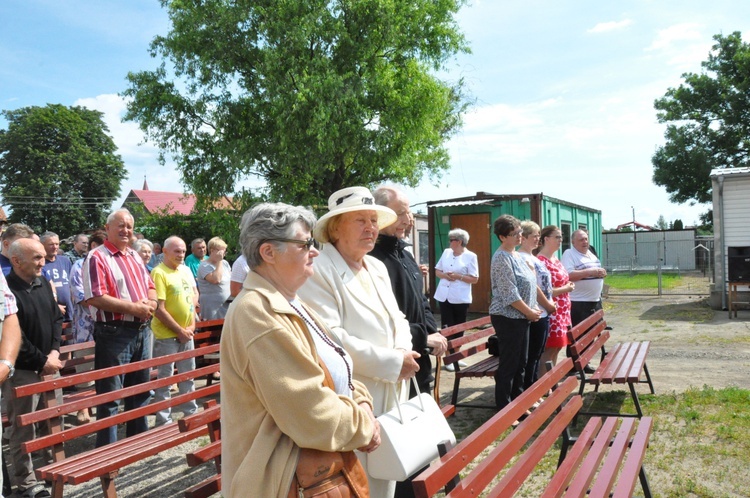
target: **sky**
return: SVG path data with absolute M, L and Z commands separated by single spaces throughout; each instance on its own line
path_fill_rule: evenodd
M 651 157 L 663 140 L 665 126 L 657 122 L 653 101 L 680 84 L 685 72 L 699 72 L 718 33 L 750 32 L 750 3 L 733 0 L 635 0 L 631 1 L 469 0 L 456 17 L 472 51 L 449 62 L 441 77 L 451 82 L 463 78 L 473 103 L 464 118 L 463 128 L 447 143 L 452 167 L 436 185 L 426 179 L 416 188 L 406 190 L 415 210 L 425 211 L 425 202 L 473 195 L 481 191 L 496 194 L 541 193 L 602 211 L 602 227 L 611 228 L 636 218 L 639 223 L 655 224 L 661 214 L 667 222 L 679 219 L 692 226 L 710 206 L 671 203 L 666 190 L 653 184 Z M 151 190 L 175 191 L 182 188 L 174 165 L 159 166 L 155 147 L 144 140 L 135 123 L 121 123 L 126 104 L 119 95 L 127 86 L 126 73 L 156 68 L 159 61 L 150 57 L 148 44 L 157 35 L 166 35 L 171 25 L 158 0 L 1 0 L 0 5 L 0 109 L 7 110 L 50 103 L 83 106 L 101 111 L 129 173 L 115 206 L 119 206 L 129 190 L 142 188 L 144 175 Z M 0 117 L 0 129 L 8 124 Z

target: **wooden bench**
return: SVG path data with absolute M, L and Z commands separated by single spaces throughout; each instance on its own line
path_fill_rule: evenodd
M 223 328 L 224 318 L 220 319 L 208 320 L 196 323 L 193 340 L 196 349 L 220 343 L 221 333 Z M 220 359 L 218 352 L 203 356 L 195 365 L 200 366 L 211 364 L 218 364 Z M 209 385 L 215 380 L 214 375 L 219 376 L 219 371 L 204 378 Z
M 497 356 L 491 356 L 466 367 L 460 367 L 457 361 L 468 359 L 487 349 L 487 338 L 495 333 L 491 325 L 490 315 L 461 324 L 444 328 L 440 332 L 448 341 L 448 350 L 454 353 L 447 353 L 441 361 L 446 365 L 455 364 L 453 390 L 449 409 L 459 406 L 485 408 L 495 408 L 495 406 L 466 403 L 458 404 L 458 397 L 461 379 L 469 378 L 493 377 L 498 366 L 498 360 Z M 435 376 L 435 399 L 439 401 L 439 390 L 441 366 L 440 360 L 438 358 Z M 455 336 L 463 332 L 461 337 Z
M 575 370 L 580 378 L 579 394 L 583 395 L 586 384 L 593 384 L 597 393 L 601 384 L 628 384 L 637 414 L 632 414 L 605 412 L 581 412 L 591 415 L 616 415 L 642 417 L 643 415 L 635 385 L 639 383 L 648 383 L 651 394 L 656 394 L 646 362 L 646 358 L 649 350 L 650 342 L 646 341 L 638 342 L 624 342 L 616 344 L 608 353 L 604 346 L 610 337 L 603 311 L 599 310 L 585 320 L 568 331 L 569 349 Z M 585 368 L 595 356 L 600 356 L 600 362 L 593 374 L 586 375 Z
M 214 400 L 204 403 L 204 410 L 200 412 L 183 418 L 178 421 L 180 432 L 190 432 L 205 426 L 208 432 L 210 443 L 205 446 L 186 455 L 188 466 L 193 467 L 212 461 L 215 467 L 216 473 L 193 486 L 185 491 L 185 498 L 206 498 L 221 491 L 221 425 L 220 406 Z
M 197 386 L 194 392 L 173 396 L 169 399 L 131 410 L 75 427 L 61 427 L 61 418 L 66 414 L 96 406 L 104 402 L 114 401 L 186 380 L 198 378 L 211 374 L 219 369 L 219 364 L 213 364 L 167 378 L 154 380 L 112 392 L 87 397 L 58 405 L 53 394 L 55 390 L 90 381 L 98 380 L 144 369 L 150 369 L 171 362 L 218 352 L 218 344 L 197 349 L 114 367 L 61 377 L 15 388 L 14 395 L 19 397 L 39 394 L 49 399 L 47 407 L 31 413 L 18 416 L 14 422 L 22 425 L 37 424 L 47 424 L 50 434 L 38 437 L 23 444 L 23 451 L 31 452 L 50 447 L 54 462 L 36 470 L 38 477 L 52 483 L 52 496 L 62 498 L 64 484 L 79 484 L 100 477 L 104 497 L 113 498 L 117 496 L 114 480 L 121 468 L 208 433 L 206 426 L 187 432 L 181 432 L 177 423 L 166 424 L 137 435 L 125 438 L 99 448 L 91 449 L 75 455 L 66 455 L 64 443 L 90 435 L 100 430 L 148 415 L 169 407 L 176 407 L 188 401 L 215 395 L 219 392 L 220 384 Z
M 432 497 L 445 488 L 446 497 L 475 497 L 491 486 L 486 496 L 497 497 L 512 497 L 536 470 L 537 484 L 542 471 L 536 468 L 546 455 L 555 456 L 558 464 L 556 469 L 542 479 L 546 486 L 543 492 L 534 495 L 545 497 L 569 496 L 574 497 L 631 497 L 639 480 L 645 496 L 650 498 L 651 494 L 643 463 L 653 424 L 652 418 L 592 417 L 576 439 L 569 434 L 569 425 L 582 406 L 582 396 L 574 393 L 578 383 L 576 377 L 566 376 L 572 368 L 572 359 L 566 358 L 544 375 L 521 395 L 454 447 L 449 450 L 413 481 L 416 496 L 420 498 Z M 555 390 L 534 409 L 534 404 L 551 389 Z M 558 455 L 554 444 L 561 439 L 562 448 Z M 479 458 L 474 467 L 468 465 Z M 528 409 L 533 411 L 524 418 Z M 459 480 L 459 472 L 465 473 Z

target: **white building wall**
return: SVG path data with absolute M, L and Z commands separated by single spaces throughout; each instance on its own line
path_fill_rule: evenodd
M 713 170 L 712 175 L 714 226 L 715 248 L 716 282 L 712 296 L 712 305 L 718 309 L 722 303 L 722 293 L 726 293 L 726 282 L 728 275 L 726 270 L 727 260 L 727 247 L 750 246 L 750 167 L 732 170 Z M 723 177 L 723 194 L 719 182 L 718 177 Z M 725 235 L 722 242 L 722 229 Z

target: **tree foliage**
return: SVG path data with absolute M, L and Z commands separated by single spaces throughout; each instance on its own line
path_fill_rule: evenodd
M 659 123 L 669 123 L 665 132 L 666 143 L 656 151 L 652 159 L 654 169 L 653 182 L 665 187 L 674 203 L 695 202 L 703 203 L 711 201 L 711 190 L 710 171 L 714 168 L 724 168 L 750 166 L 750 45 L 742 42 L 740 31 L 727 36 L 714 35 L 715 43 L 707 60 L 702 63 L 703 70 L 700 74 L 690 73 L 683 74 L 684 83 L 677 88 L 670 88 L 662 98 L 655 101 Z
M 655 225 L 656 228 L 660 230 L 665 230 L 669 228 L 669 224 L 668 223 L 663 215 L 659 215 L 659 216 Z
M 56 103 L 42 107 L 35 106 L 2 112 L 9 124 L 7 130 L 0 130 L 0 189 L 5 203 L 11 207 L 10 221 L 26 223 L 36 230 L 54 230 L 63 237 L 102 225 L 113 200 L 119 195 L 121 182 L 126 176 L 125 167 L 102 119 L 102 113 L 81 107 L 67 107 Z
M 162 161 L 171 154 L 181 171 L 184 184 L 199 195 L 215 197 L 233 192 L 238 181 L 255 177 L 266 181 L 264 193 L 275 200 L 322 205 L 333 190 L 356 184 L 371 185 L 388 180 L 415 186 L 425 175 L 436 179 L 450 164 L 444 142 L 459 128 L 466 105 L 462 81 L 447 83 L 434 76 L 453 55 L 468 49 L 453 17 L 465 0 L 413 0 L 405 3 L 386 0 L 234 0 L 161 0 L 172 22 L 171 32 L 152 41 L 151 56 L 162 59 L 159 69 L 128 74 L 129 86 L 123 94 L 130 99 L 126 119 L 137 121 L 148 139 L 160 147 Z

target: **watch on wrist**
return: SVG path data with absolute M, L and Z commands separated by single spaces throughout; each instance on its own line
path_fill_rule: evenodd
M 0 359 L 0 364 L 4 364 L 8 367 L 9 371 L 7 379 L 8 378 L 14 377 L 13 376 L 15 372 L 15 368 L 13 363 L 6 359 Z

